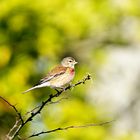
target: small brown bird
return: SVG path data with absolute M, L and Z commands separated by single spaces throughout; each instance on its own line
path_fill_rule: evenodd
M 40 80 L 38 84 L 31 88 L 23 92 L 24 93 L 28 92 L 34 89 L 45 87 L 50 87 L 55 89 L 60 88 L 64 88 L 64 86 L 70 83 L 73 79 L 75 75 L 75 71 L 74 67 L 77 63 L 74 58 L 70 57 L 68 57 L 64 58 L 61 62 L 61 65 L 56 66 L 56 67 L 49 72 L 46 77 Z

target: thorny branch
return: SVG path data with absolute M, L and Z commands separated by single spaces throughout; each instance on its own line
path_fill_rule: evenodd
M 21 116 L 20 112 L 18 111 L 16 107 L 7 101 L 7 100 L 0 96 L 0 98 L 4 101 L 10 106 L 14 109 L 18 117 L 16 120 L 16 121 L 13 127 L 12 127 L 7 135 L 7 140 L 12 140 L 16 137 L 20 135 L 19 134 L 21 130 L 25 125 L 33 120 L 35 116 L 36 116 L 41 113 L 42 109 L 47 105 L 49 104 L 61 102 L 60 101 L 65 98 L 62 98 L 54 102 L 53 103 L 52 99 L 59 96 L 65 91 L 77 86 L 81 84 L 85 84 L 86 81 L 91 79 L 91 76 L 88 74 L 86 77 L 74 84 L 68 85 L 65 89 L 59 90 L 58 89 L 56 94 L 50 94 L 49 98 L 45 101 L 43 101 L 41 105 L 36 107 L 30 111 L 25 114 L 25 115 L 29 114 L 30 116 L 26 118 L 28 119 L 23 120 L 23 117 L 25 116 Z M 29 138 L 37 136 L 45 133 L 49 133 L 54 132 L 60 130 L 66 130 L 72 128 L 79 128 L 93 126 L 98 126 L 103 125 L 111 122 L 103 122 L 105 123 L 95 124 L 90 124 L 79 126 L 70 126 L 63 128 L 58 128 L 51 130 L 38 133 L 32 135 L 27 138 Z
M 60 96 L 62 93 L 63 92 L 67 90 L 72 88 L 81 84 L 84 84 L 86 81 L 91 79 L 91 76 L 88 74 L 85 78 L 75 84 L 70 85 L 68 86 L 64 89 L 59 91 L 57 89 L 57 93 L 53 95 L 54 94 L 50 94 L 49 98 L 45 101 L 43 101 L 41 105 L 38 109 L 39 110 L 34 111 L 36 112 L 31 112 L 30 116 L 25 120 L 23 124 L 21 124 L 21 125 L 16 133 L 14 137 L 16 137 L 19 133 L 22 128 L 29 122 L 32 121 L 35 116 L 41 113 L 42 109 L 44 108 L 47 103 L 51 103 L 53 98 Z
M 113 119 L 112 121 L 110 121 L 99 123 L 95 123 L 83 125 L 79 125 L 75 126 L 74 125 L 61 128 L 61 127 L 54 129 L 46 131 L 44 131 L 30 135 L 30 136 L 22 140 L 26 140 L 30 138 L 39 136 L 45 134 L 54 132 L 59 131 L 71 129 L 82 128 L 90 127 L 95 126 L 100 126 L 108 124 L 114 121 Z

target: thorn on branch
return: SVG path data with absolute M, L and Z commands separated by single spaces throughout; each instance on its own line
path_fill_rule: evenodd
M 29 121 L 32 121 L 32 118 L 30 118 Z
M 31 112 L 32 117 L 34 114 L 34 112 Z
M 43 104 L 46 102 L 42 101 L 42 105 Z
M 54 96 L 51 94 L 48 96 L 51 98 Z M 58 90 L 57 91 L 58 93 Z

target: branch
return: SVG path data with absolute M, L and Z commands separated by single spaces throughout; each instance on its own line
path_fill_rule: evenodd
M 33 120 L 33 119 L 36 115 L 40 114 L 42 110 L 45 106 L 46 104 L 51 103 L 53 98 L 60 96 L 63 92 L 67 90 L 77 86 L 81 84 L 85 84 L 86 81 L 91 79 L 91 76 L 88 74 L 85 78 L 75 84 L 70 85 L 66 87 L 66 88 L 59 91 L 57 89 L 57 93 L 53 95 L 54 94 L 50 94 L 49 98 L 45 101 L 43 102 L 42 103 L 39 107 L 35 108 L 35 112 L 31 112 L 29 117 L 21 124 L 16 132 L 16 134 L 15 132 L 13 138 L 15 138 L 19 133 L 22 128 L 28 123 Z
M 19 124 L 20 120 L 16 119 L 16 121 L 13 127 L 11 128 L 6 136 L 7 140 L 12 140 L 14 136 L 14 135 L 18 130 L 20 128 L 21 124 Z M 13 135 L 12 133 L 13 131 Z M 15 130 L 15 131 L 14 132 L 14 130 Z
M 14 105 L 11 104 L 10 102 L 7 101 L 6 99 L 5 99 L 1 96 L 0 97 L 4 102 L 6 102 L 10 107 L 12 107 L 16 113 L 17 116 L 16 118 L 16 121 L 15 124 L 13 126 L 9 131 L 8 134 L 6 135 L 6 137 L 8 140 L 12 140 L 14 136 L 13 135 L 11 136 L 11 134 L 15 129 L 18 130 L 19 127 L 20 127 L 20 125 L 22 125 L 24 123 L 24 121 L 20 113 Z M 19 123 L 22 123 L 19 125 Z M 17 129 L 16 129 L 17 128 Z
M 91 124 L 81 125 L 74 126 L 74 125 L 61 128 L 61 127 L 54 129 L 46 131 L 44 131 L 37 133 L 33 134 L 26 138 L 24 140 L 34 137 L 35 137 L 48 133 L 52 133 L 57 131 L 61 131 L 70 129 L 83 128 L 95 126 L 102 126 L 110 123 L 114 121 L 114 120 L 110 121 L 94 124 L 95 123 Z
M 14 109 L 21 122 L 24 123 L 21 115 L 20 112 L 18 112 L 17 108 L 5 99 L 1 96 L 0 97 L 1 99 Z
M 92 78 L 90 74 L 87 74 L 87 76 L 85 78 L 74 84 L 68 86 L 64 89 L 67 90 L 73 88 L 81 84 L 86 84 L 84 83 L 88 80 L 91 80 Z

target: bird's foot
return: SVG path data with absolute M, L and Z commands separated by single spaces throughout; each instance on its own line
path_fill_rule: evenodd
M 63 91 L 66 91 L 66 87 L 61 87 L 62 92 Z
M 72 83 L 68 83 L 70 84 L 67 86 L 67 89 L 71 90 L 73 88 L 73 84 Z

